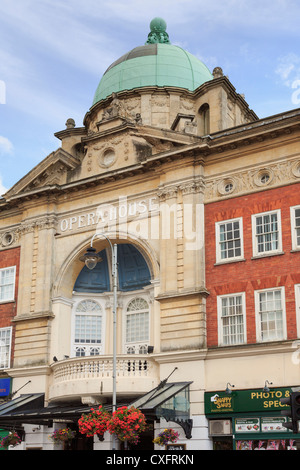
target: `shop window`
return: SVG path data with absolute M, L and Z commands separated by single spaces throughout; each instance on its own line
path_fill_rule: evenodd
M 125 350 L 127 354 L 146 354 L 149 341 L 149 303 L 144 299 L 138 297 L 132 300 L 131 300 L 127 307 L 126 313 L 125 330 Z
M 9 327 L 5 328 L 0 328 L 0 369 L 10 368 L 11 347 L 12 335 L 12 327 Z
M 213 440 L 213 450 L 222 450 L 220 451 L 229 450 L 233 450 L 233 442 L 232 437 L 214 437 Z
M 79 302 L 75 308 L 74 329 L 73 352 L 74 356 L 80 357 L 81 356 L 93 356 L 101 354 L 103 350 L 103 342 L 102 338 L 103 330 L 103 315 L 101 306 L 95 301 L 91 299 L 87 299 Z
M 268 255 L 276 254 L 282 252 L 281 229 L 280 210 L 267 213 L 256 214 L 252 216 L 252 225 L 253 247 L 253 256 L 257 256 Z
M 296 206 L 298 207 L 292 207 L 291 210 L 291 219 L 292 239 L 292 249 L 295 250 L 300 250 L 300 206 Z
M 235 261 L 243 259 L 243 241 L 242 236 L 243 232 L 242 223 L 242 219 L 233 219 L 216 223 L 216 261 L 219 262 Z
M 238 294 L 234 294 L 223 296 L 219 296 L 217 300 L 218 307 L 219 345 L 228 346 L 226 345 L 242 344 L 246 342 L 245 300 L 245 293 L 240 293 Z
M 299 446 L 300 442 L 299 440 L 291 439 L 265 439 L 260 440 L 236 440 L 236 450 L 277 450 L 281 451 L 290 450 L 299 450 Z
M 257 291 L 255 293 L 256 319 L 257 331 L 257 341 L 259 342 L 281 340 L 286 339 L 286 328 L 285 309 L 284 288 L 277 288 L 277 289 Z
M 15 279 L 16 269 L 14 265 L 13 267 L 9 267 L 1 269 L 0 270 L 0 302 L 7 302 L 12 301 L 14 300 L 15 290 Z

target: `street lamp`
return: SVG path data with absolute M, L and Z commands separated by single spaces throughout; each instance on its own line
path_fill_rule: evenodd
M 91 270 L 95 268 L 96 264 L 102 260 L 100 256 L 96 253 L 96 249 L 93 246 L 93 242 L 95 237 L 99 236 L 103 237 L 109 242 L 112 254 L 112 267 L 113 291 L 113 387 L 112 408 L 112 412 L 116 411 L 116 323 L 117 301 L 117 243 L 113 246 L 111 242 L 107 236 L 101 233 L 96 233 L 91 240 L 91 244 L 84 255 L 79 260 L 84 261 L 87 268 Z M 115 437 L 113 434 L 112 439 L 112 450 L 115 450 Z

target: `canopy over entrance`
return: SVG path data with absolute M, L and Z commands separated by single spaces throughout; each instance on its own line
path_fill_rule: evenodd
M 0 407 L 0 429 L 9 429 L 22 430 L 23 424 L 31 424 L 51 426 L 54 420 L 62 420 L 65 422 L 77 422 L 83 413 L 88 413 L 92 407 L 85 405 L 61 405 L 44 407 L 44 394 L 26 394 L 4 403 Z
M 190 418 L 190 408 L 189 387 L 192 382 L 184 382 L 166 383 L 166 381 L 162 381 L 157 387 L 141 397 L 137 399 L 129 405 L 137 408 L 143 412 L 148 419 L 154 419 L 152 420 L 163 418 L 167 421 L 173 421 L 180 425 L 184 430 L 187 439 L 191 439 L 192 421 Z
M 86 405 L 79 404 L 51 405 L 44 408 L 44 394 L 27 394 L 6 402 L 0 405 L 0 429 L 15 430 L 22 430 L 24 424 L 31 424 L 52 426 L 53 422 L 59 420 L 68 423 L 77 423 L 82 414 L 90 412 L 93 407 Z M 190 418 L 190 410 L 189 387 L 192 382 L 183 382 L 167 383 L 163 380 L 157 387 L 129 404 L 122 403 L 118 403 L 118 406 L 136 407 L 142 411 L 147 419 L 152 421 L 163 418 L 167 421 L 173 421 L 180 425 L 183 429 L 187 439 L 191 439 L 192 421 Z M 111 405 L 104 405 L 107 410 L 111 411 Z

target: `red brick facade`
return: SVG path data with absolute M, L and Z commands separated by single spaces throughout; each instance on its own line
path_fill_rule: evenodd
M 13 326 L 12 342 L 11 357 L 11 361 L 13 360 L 15 329 L 12 320 L 17 312 L 17 307 L 18 285 L 19 275 L 20 253 L 20 247 L 5 250 L 0 252 L 0 269 L 8 267 L 16 266 L 15 291 L 15 300 L 7 302 L 0 303 L 0 328 L 4 328 L 9 326 Z
M 217 296 L 227 294 L 244 292 L 246 301 L 246 320 L 247 344 L 256 343 L 256 333 L 254 293 L 258 290 L 284 286 L 285 295 L 287 340 L 297 338 L 296 312 L 295 301 L 295 285 L 300 283 L 300 251 L 293 252 L 292 248 L 290 207 L 300 206 L 300 184 L 294 184 L 287 187 L 263 191 L 241 197 L 233 198 L 209 204 L 205 208 L 206 270 L 206 286 L 210 294 L 207 300 L 207 341 L 208 347 L 218 347 L 218 329 Z M 254 259 L 252 244 L 252 215 L 279 209 L 281 213 L 282 253 Z M 243 225 L 243 232 L 244 260 L 216 265 L 216 250 L 215 223 L 242 217 Z

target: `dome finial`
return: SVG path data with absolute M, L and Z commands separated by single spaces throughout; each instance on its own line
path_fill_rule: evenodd
M 161 18 L 156 17 L 151 21 L 150 26 L 150 33 L 148 34 L 148 38 L 146 42 L 146 44 L 153 44 L 158 43 L 167 44 L 171 44 L 169 38 L 168 34 L 166 31 L 167 25 L 165 21 Z

